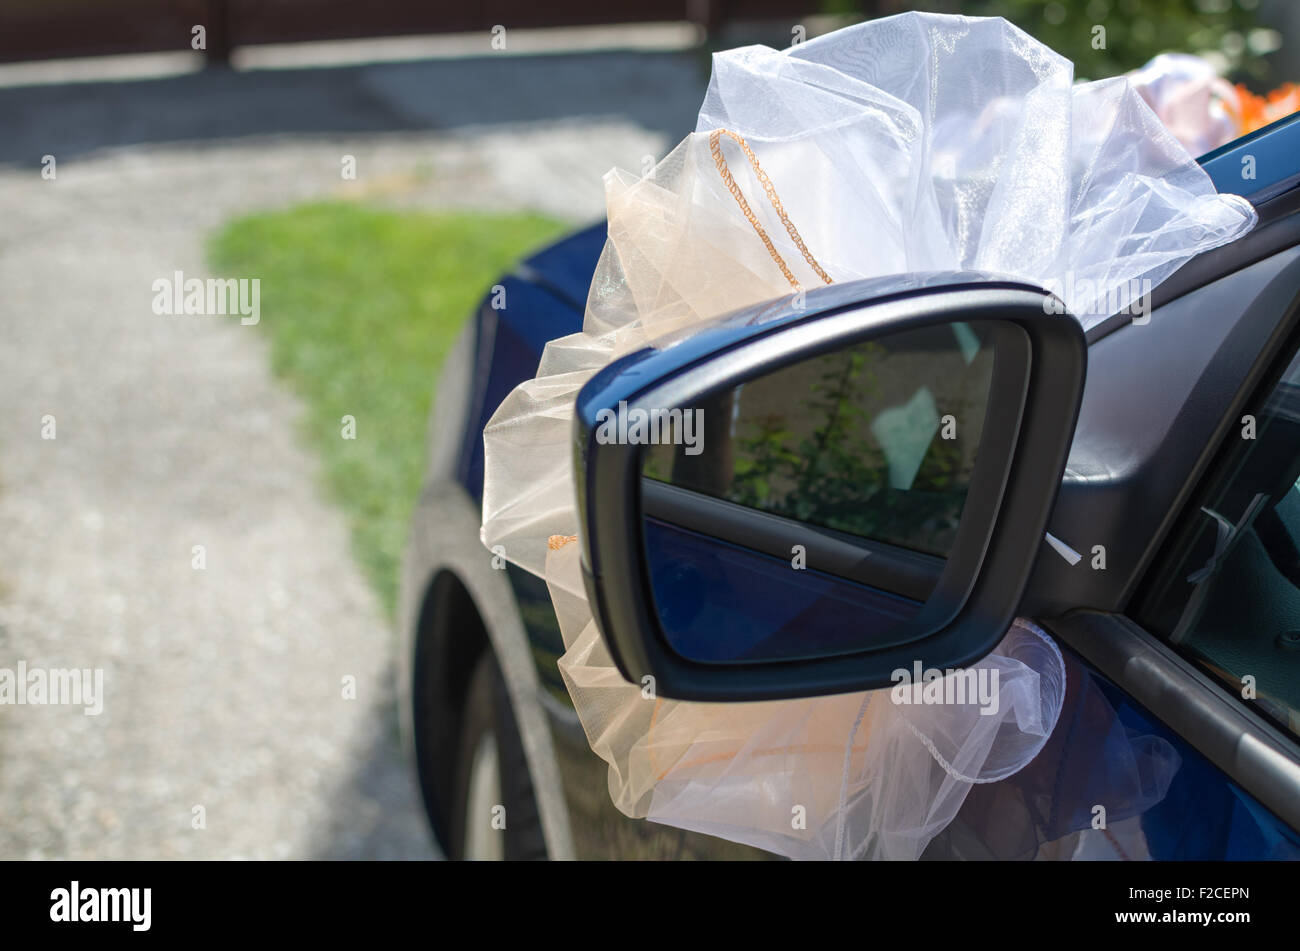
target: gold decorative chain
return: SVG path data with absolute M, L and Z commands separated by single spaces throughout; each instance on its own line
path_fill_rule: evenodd
M 769 200 L 791 238 L 807 262 L 826 285 L 832 284 L 831 279 L 810 253 L 794 225 L 787 215 L 771 181 L 760 165 L 754 153 L 744 138 L 736 133 L 726 129 L 716 129 L 710 135 L 710 151 L 723 181 L 787 280 L 797 293 L 803 289 L 775 247 L 746 200 L 730 171 L 720 145 L 721 136 L 726 135 L 736 141 L 742 148 Z

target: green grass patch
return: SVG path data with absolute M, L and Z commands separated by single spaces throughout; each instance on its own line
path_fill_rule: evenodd
M 329 202 L 242 218 L 227 224 L 209 242 L 209 258 L 217 275 L 261 279 L 261 328 L 270 335 L 273 369 L 307 402 L 307 440 L 322 456 L 330 494 L 349 516 L 354 552 L 390 615 L 394 614 L 401 557 L 424 468 L 427 419 L 438 370 L 456 334 L 493 282 L 523 255 L 560 235 L 565 226 L 539 215 L 436 214 L 400 212 Z M 356 417 L 356 440 L 342 439 L 344 415 Z

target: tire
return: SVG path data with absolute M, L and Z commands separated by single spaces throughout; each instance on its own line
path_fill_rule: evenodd
M 535 860 L 547 858 L 542 829 L 523 748 L 504 680 L 490 649 L 480 657 L 470 681 L 462 716 L 462 732 L 458 747 L 451 857 L 456 859 L 507 860 Z

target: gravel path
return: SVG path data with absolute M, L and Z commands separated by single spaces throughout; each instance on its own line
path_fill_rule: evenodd
M 327 136 L 221 139 L 214 145 L 72 148 L 53 181 L 41 180 L 38 165 L 12 157 L 41 152 L 43 121 L 53 142 L 72 135 L 49 104 L 39 117 L 24 113 L 23 143 L 6 145 L 11 163 L 0 174 L 0 668 L 100 668 L 104 678 L 103 711 L 91 717 L 75 706 L 0 705 L 0 858 L 422 858 L 435 854 L 396 735 L 391 683 L 394 635 L 349 553 L 344 517 L 321 498 L 316 462 L 295 439 L 299 402 L 270 378 L 262 333 L 233 319 L 155 316 L 151 281 L 177 271 L 205 277 L 203 242 L 209 231 L 239 212 L 327 196 L 363 196 L 404 206 L 535 207 L 581 222 L 601 213 L 600 174 L 616 163 L 631 168 L 669 144 L 662 132 L 614 118 L 435 133 L 395 130 Z M 414 101 L 413 77 L 370 75 L 367 89 L 387 89 L 388 102 Z M 343 154 L 357 156 L 358 181 L 340 181 Z M 0 121 L 15 100 L 10 89 L 0 96 Z M 355 678 L 355 699 L 344 698 L 344 678 Z

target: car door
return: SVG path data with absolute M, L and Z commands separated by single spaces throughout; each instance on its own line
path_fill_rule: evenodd
M 1300 463 L 1300 341 L 1293 332 L 1271 357 L 1268 373 L 1249 396 L 1243 412 L 1234 414 L 1208 471 L 1183 509 L 1123 618 L 1083 617 L 1064 634 L 1116 674 L 1117 680 L 1206 754 L 1253 806 L 1251 815 L 1269 846 L 1259 843 L 1260 857 L 1300 857 L 1300 742 Z M 1106 651 L 1127 643 L 1134 657 L 1118 668 Z
M 1300 387 L 1300 161 L 1300 127 L 1292 117 L 1201 158 L 1219 189 L 1247 196 L 1259 211 L 1260 225 L 1242 240 L 1195 259 L 1157 288 L 1151 313 L 1137 319 L 1120 314 L 1089 331 L 1089 379 L 1065 478 L 1049 528 L 1060 548 L 1041 553 L 1022 608 L 1058 639 L 1066 656 L 1069 694 L 1049 746 L 1018 777 L 972 790 L 955 823 L 932 844 L 925 857 L 1230 859 L 1289 858 L 1300 856 L 1300 747 L 1297 743 L 1300 606 L 1295 553 L 1300 535 Z
M 1270 369 L 1248 395 L 1242 413 L 1234 410 L 1206 474 L 1199 480 L 1125 612 L 1075 611 L 1046 625 L 1091 668 L 1080 671 L 1108 691 L 1114 704 L 1170 739 L 1178 748 L 1183 774 L 1142 821 L 1145 843 L 1154 858 L 1300 858 L 1300 613 L 1300 340 L 1293 331 L 1275 353 L 1264 354 Z
M 1117 610 L 1072 610 L 1043 622 L 1077 656 L 1080 675 L 1108 698 L 1122 728 L 1161 737 L 1177 752 L 1179 765 L 1160 800 L 1141 817 L 1142 843 L 1153 858 L 1300 858 L 1300 542 L 1300 353 L 1294 248 L 1239 269 L 1206 286 L 1211 299 L 1215 283 L 1239 286 L 1240 330 L 1255 320 L 1249 346 L 1230 332 L 1191 390 L 1189 399 L 1207 399 L 1222 410 L 1205 444 L 1184 446 L 1193 465 L 1182 467 L 1174 451 L 1155 454 L 1165 464 L 1159 479 L 1136 479 L 1127 486 L 1128 495 L 1151 498 L 1159 482 L 1184 484 L 1167 510 L 1146 513 L 1158 530 L 1145 540 L 1117 529 L 1103 536 L 1118 555 L 1119 576 L 1110 578 Z M 1092 760 L 1093 772 L 1115 771 L 1115 763 L 1098 749 L 1096 724 L 1071 738 L 1074 759 Z M 1209 429 L 1184 405 L 1170 429 L 1183 444 Z M 1125 551 L 1150 550 L 1145 566 L 1129 564 L 1130 582 L 1122 583 Z M 1088 794 L 1096 803 L 1073 803 L 1090 809 L 1105 803 L 1113 790 L 1095 786 Z M 1101 526 L 1108 522 L 1105 504 L 1092 509 Z M 1092 587 L 1093 603 L 1104 600 L 1105 587 Z M 1184 302 L 1184 310 L 1197 304 L 1194 292 Z M 1066 713 L 1065 729 L 1079 726 Z
M 1071 695 L 1049 748 L 1017 778 L 974 788 L 957 821 L 927 850 L 927 857 L 1261 858 L 1294 856 L 1300 824 L 1300 751 L 1292 734 L 1294 670 L 1284 655 L 1300 620 L 1291 614 L 1286 540 L 1275 531 L 1297 529 L 1295 480 L 1283 451 L 1268 448 L 1228 490 L 1246 414 L 1285 436 L 1296 378 L 1285 374 L 1295 356 L 1295 301 L 1300 275 L 1296 148 L 1300 127 L 1288 120 L 1203 159 L 1219 188 L 1247 195 L 1260 210 L 1261 226 L 1245 239 L 1194 261 L 1159 288 L 1150 329 L 1123 316 L 1091 330 L 1090 378 L 1097 427 L 1080 420 L 1080 461 L 1073 456 L 1051 530 L 1086 556 L 1079 565 L 1041 556 L 1024 608 L 1066 647 Z M 574 822 L 594 830 L 587 855 L 663 854 L 663 849 L 695 851 L 615 812 L 604 789 L 604 764 L 588 751 L 573 713 L 558 698 L 552 716 Z M 1252 521 L 1233 506 L 1261 495 Z M 1200 605 L 1179 628 L 1186 604 L 1195 595 Z M 1246 159 L 1263 170 L 1258 179 L 1245 177 Z M 1268 621 L 1268 646 L 1253 629 Z M 1213 562 L 1197 584 L 1183 580 Z M 1254 696 L 1238 696 L 1250 676 Z M 1233 596 L 1257 599 L 1247 611 Z M 1130 769 L 1119 782 L 1116 764 Z
M 1027 600 L 1038 602 L 1037 619 L 1065 648 L 1068 692 L 1057 728 L 1036 761 L 1006 781 L 973 788 L 955 822 L 927 849 L 926 858 L 1300 859 L 1300 432 L 1300 261 L 1292 249 L 1223 275 L 1153 318 L 1152 329 L 1135 325 L 1094 346 L 1095 379 L 1052 528 L 1085 554 L 1073 563 L 1045 550 Z M 1146 390 L 1133 370 L 1167 349 L 1161 337 L 1196 332 L 1198 318 L 1234 325 L 1247 339 L 1203 340 L 1210 362 L 1173 362 L 1144 384 L 1171 397 L 1165 407 L 1143 408 Z M 1124 426 L 1159 428 L 1161 440 L 1127 439 Z M 1205 307 L 1226 294 L 1236 300 L 1236 312 Z

